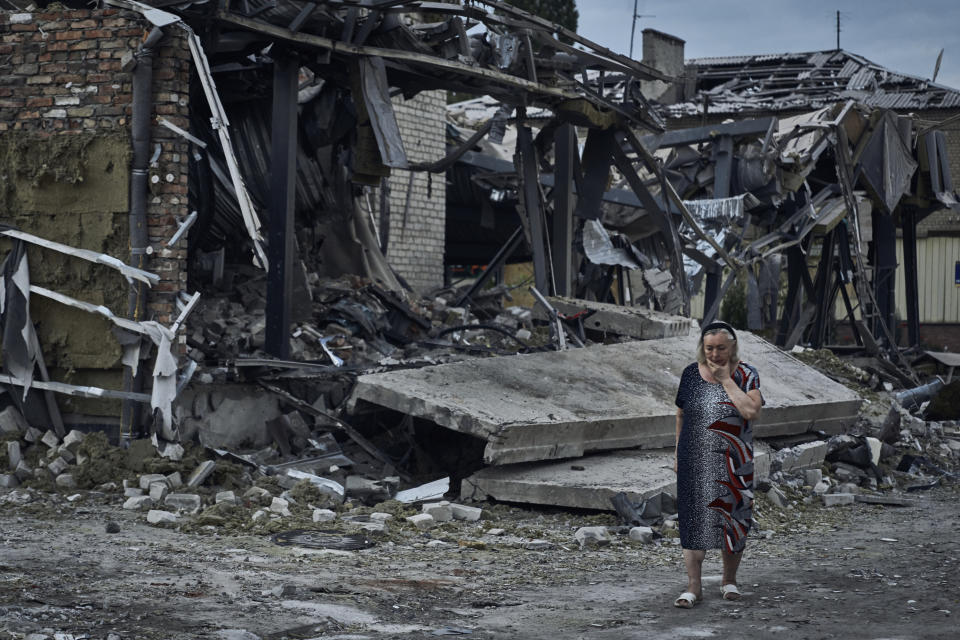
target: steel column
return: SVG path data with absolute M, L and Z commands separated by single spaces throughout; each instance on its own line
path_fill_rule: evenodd
M 920 343 L 919 324 L 919 318 L 917 244 L 917 235 L 916 231 L 917 219 L 916 211 L 912 208 L 904 207 L 901 211 L 901 215 L 905 285 L 906 307 L 909 346 L 916 346 Z
M 533 256 L 535 283 L 536 288 L 542 292 L 550 292 L 544 240 L 544 231 L 538 165 L 530 128 L 525 126 L 518 126 L 517 139 L 517 150 L 515 158 L 516 169 L 521 180 L 522 203 L 529 227 L 531 248 Z
M 271 141 L 270 211 L 268 259 L 269 263 L 267 295 L 265 350 L 273 356 L 283 359 L 289 358 L 289 344 L 291 317 L 291 300 L 294 251 L 293 247 L 297 136 L 297 100 L 299 65 L 297 58 L 287 52 L 273 50 L 274 66 Z
M 573 193 L 574 183 L 574 155 L 576 151 L 576 140 L 574 127 L 568 123 L 559 127 L 555 132 L 554 141 L 555 148 L 554 159 L 555 172 L 553 193 L 552 254 L 556 295 L 567 296 L 571 294 L 573 253 L 573 208 L 575 200 Z
M 893 216 L 875 212 L 872 217 L 873 221 L 874 265 L 874 293 L 877 304 L 878 324 L 871 328 L 875 336 L 886 335 L 878 322 L 882 322 L 887 328 L 891 335 L 895 337 L 895 323 L 894 319 L 895 303 L 896 239 L 896 228 L 894 224 Z

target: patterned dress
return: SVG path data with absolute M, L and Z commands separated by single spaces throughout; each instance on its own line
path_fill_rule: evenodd
M 751 424 L 742 418 L 720 383 L 707 383 L 699 373 L 698 365 L 694 362 L 683 371 L 675 403 L 683 412 L 683 420 L 678 445 L 677 499 L 681 545 L 687 549 L 721 548 L 736 553 L 743 550 L 752 519 L 754 462 Z M 732 378 L 744 392 L 761 388 L 756 368 L 740 361 Z

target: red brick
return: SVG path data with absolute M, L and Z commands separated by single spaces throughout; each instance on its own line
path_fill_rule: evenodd
M 89 38 L 109 38 L 113 36 L 113 31 L 106 29 L 91 29 L 84 32 L 84 37 Z M 95 24 L 90 26 L 96 26 Z
M 53 99 L 50 97 L 31 97 L 26 99 L 26 107 L 44 107 L 53 105 Z
M 95 29 L 99 26 L 97 21 L 92 19 L 88 19 L 79 21 L 73 23 L 72 26 L 75 29 Z M 96 37 L 102 37 L 100 36 L 93 36 Z
M 64 40 L 78 40 L 82 39 L 83 35 L 83 31 L 77 30 L 68 30 L 64 31 L 58 32 L 54 34 L 54 39 L 59 41 Z

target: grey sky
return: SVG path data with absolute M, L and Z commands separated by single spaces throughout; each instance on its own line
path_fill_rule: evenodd
M 960 0 L 874 0 L 870 2 L 847 0 L 791 2 L 780 0 L 638 0 L 636 13 L 652 15 L 638 19 L 633 57 L 641 58 L 641 29 L 650 27 L 685 39 L 686 58 L 717 56 L 814 51 L 836 48 L 836 10 L 841 12 L 840 47 L 894 71 L 930 79 L 941 47 L 945 50 L 937 80 L 939 84 L 960 88 Z M 619 53 L 628 53 L 630 44 L 630 19 L 635 0 L 578 0 L 579 34 Z

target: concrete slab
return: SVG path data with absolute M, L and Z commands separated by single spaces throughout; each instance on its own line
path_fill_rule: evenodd
M 471 360 L 413 370 L 403 370 L 360 376 L 347 406 L 351 412 L 363 411 L 367 403 L 393 409 L 487 441 L 483 459 L 489 464 L 497 464 L 578 457 L 588 452 L 639 447 L 650 449 L 675 445 L 675 394 L 683 368 L 693 360 L 698 335 L 678 337 L 551 352 Z M 741 357 L 758 368 L 766 404 L 761 419 L 754 424 L 754 437 L 769 437 L 818 430 L 834 433 L 855 421 L 861 401 L 857 394 L 752 334 L 739 332 Z
M 623 491 L 634 504 L 662 492 L 676 495 L 676 476 L 673 470 L 673 448 L 654 450 L 625 450 L 595 454 L 572 460 L 546 463 L 524 463 L 484 468 L 462 481 L 460 494 L 463 499 L 484 500 L 491 498 L 502 501 L 612 511 L 611 498 Z
M 565 297 L 549 297 L 548 301 L 561 314 L 572 316 L 585 310 L 594 311 L 584 322 L 585 328 L 645 340 L 687 335 L 696 324 L 694 320 L 686 317 L 669 314 L 640 307 L 629 307 L 618 305 Z M 533 311 L 542 319 L 546 319 L 546 312 L 538 304 Z

